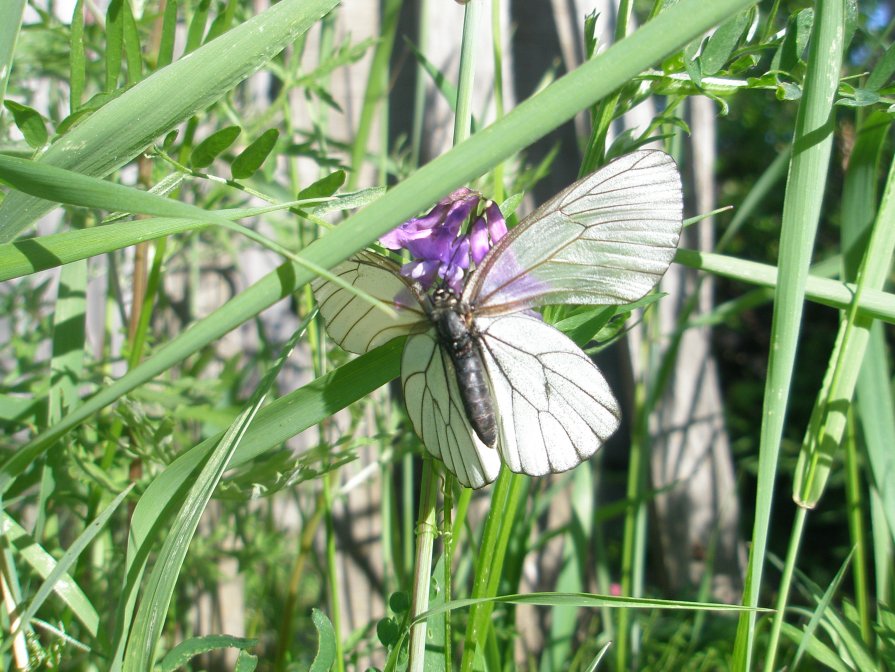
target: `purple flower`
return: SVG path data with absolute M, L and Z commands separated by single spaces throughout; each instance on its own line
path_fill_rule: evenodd
M 461 226 L 480 201 L 480 195 L 466 188 L 460 188 L 440 201 L 429 213 L 421 217 L 409 220 L 380 239 L 381 244 L 390 249 L 406 249 L 417 259 L 448 261 L 453 253 L 452 244 L 459 233 Z
M 471 254 L 474 265 L 480 264 L 491 247 L 507 233 L 505 220 L 498 206 L 493 201 L 489 201 L 484 213 L 475 220 L 470 232 Z
M 482 214 L 477 217 L 468 234 L 461 232 L 463 224 L 476 211 L 482 196 L 464 187 L 443 198 L 427 215 L 409 220 L 399 227 L 379 239 L 389 249 L 407 249 L 415 259 L 402 267 L 401 274 L 419 284 L 424 290 L 428 290 L 438 280 L 456 294 L 462 293 L 465 275 L 472 264 L 478 265 L 492 245 L 506 233 L 506 223 L 497 205 L 490 201 Z

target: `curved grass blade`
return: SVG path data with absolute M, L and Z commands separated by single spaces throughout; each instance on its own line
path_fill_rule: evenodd
M 313 315 L 308 317 L 282 350 L 278 359 L 262 378 L 243 412 L 237 417 L 211 452 L 191 486 L 159 553 L 157 560 L 146 586 L 128 638 L 122 670 L 151 670 L 151 665 L 180 570 L 201 516 L 239 444 L 250 427 L 279 371 L 312 319 Z
M 159 70 L 98 110 L 53 144 L 39 160 L 41 164 L 64 168 L 91 176 L 103 176 L 126 164 L 154 141 L 190 117 L 223 97 L 241 81 L 264 65 L 335 6 L 338 0 L 283 0 L 172 64 Z M 0 242 L 10 241 L 53 206 L 51 202 L 21 193 L 11 193 L 0 205 Z

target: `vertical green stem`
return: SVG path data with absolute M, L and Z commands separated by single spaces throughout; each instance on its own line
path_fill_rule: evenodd
M 370 67 L 370 73 L 357 131 L 352 148 L 351 161 L 352 170 L 350 172 L 347 187 L 348 191 L 356 189 L 360 177 L 360 173 L 367 151 L 367 145 L 372 129 L 378 104 L 386 94 L 389 80 L 389 62 L 392 52 L 401 7 L 404 0 L 385 0 L 382 16 L 381 34 Z
M 775 607 L 776 611 L 769 639 L 768 648 L 764 668 L 765 672 L 773 672 L 776 655 L 783 623 L 785 619 L 785 612 L 794 571 L 808 510 L 803 507 L 798 507 L 793 523 L 787 555 L 779 587 L 778 599 Z
M 459 77 L 453 144 L 457 145 L 470 136 L 472 115 L 471 108 L 473 89 L 475 58 L 475 47 L 478 30 L 481 20 L 481 0 L 471 0 L 466 6 L 461 47 Z
M 330 595 L 333 628 L 336 634 L 335 638 L 336 656 L 336 672 L 345 672 L 343 644 L 341 633 L 341 609 L 338 571 L 336 561 L 336 543 L 334 526 L 332 480 L 338 472 L 328 472 L 323 479 L 325 514 L 327 573 L 329 577 L 328 586 Z
M 422 62 L 417 61 L 416 78 L 414 94 L 412 127 L 411 136 L 411 164 L 414 168 L 420 166 L 420 160 L 425 113 L 427 72 Z M 417 46 L 421 54 L 426 54 L 429 39 L 429 11 L 432 3 L 425 1 L 418 3 L 418 42 Z
M 641 379 L 636 386 L 634 404 L 636 421 L 632 429 L 631 450 L 629 456 L 629 467 L 626 492 L 627 505 L 625 513 L 622 554 L 621 583 L 622 595 L 633 596 L 635 588 L 636 540 L 638 536 L 639 521 L 644 508 L 640 501 L 642 494 L 643 475 L 646 468 L 645 446 L 646 428 L 645 410 L 646 392 L 644 383 Z M 621 670 L 629 669 L 629 656 L 631 645 L 631 611 L 625 607 L 618 610 L 618 625 L 616 651 L 616 669 Z
M 846 437 L 845 446 L 846 486 L 847 511 L 850 534 L 855 551 L 852 565 L 856 608 L 858 613 L 862 637 L 866 645 L 871 646 L 873 641 L 869 600 L 869 587 L 867 573 L 867 542 L 863 522 L 863 504 L 861 494 L 862 489 L 854 430 L 854 418 L 849 416 L 849 430 Z
M 430 572 L 436 528 L 437 477 L 431 459 L 425 459 L 423 465 L 423 480 L 421 488 L 421 497 L 417 529 L 417 547 L 411 609 L 411 618 L 415 618 L 428 609 L 430 586 Z M 424 668 L 426 634 L 427 626 L 426 621 L 422 620 L 411 627 L 408 672 L 421 672 Z
M 818 0 L 810 42 L 805 86 L 796 121 L 792 157 L 783 210 L 779 255 L 780 277 L 775 293 L 768 372 L 765 389 L 759 455 L 759 468 L 755 516 L 743 604 L 753 608 L 758 606 L 767 546 L 774 487 L 802 314 L 806 280 L 825 187 L 834 127 L 833 103 L 842 59 L 844 13 L 843 0 Z M 740 617 L 733 663 L 734 669 L 743 672 L 750 670 L 755 629 L 756 612 L 750 611 Z
M 494 90 L 496 119 L 500 119 L 504 116 L 502 56 L 501 9 L 503 3 L 499 0 L 492 0 L 491 9 L 493 66 L 494 70 Z M 503 167 L 503 162 L 495 166 L 493 172 L 493 182 L 494 186 L 492 198 L 499 203 L 504 200 Z
M 452 598 L 452 556 L 453 552 L 452 521 L 453 493 L 455 480 L 452 474 L 445 472 L 443 499 L 443 540 L 444 602 L 449 603 Z M 445 670 L 452 670 L 452 635 L 451 610 L 444 614 Z

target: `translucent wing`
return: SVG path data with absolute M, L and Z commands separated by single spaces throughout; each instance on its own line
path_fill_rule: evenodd
M 346 289 L 319 277 L 312 282 L 312 288 L 329 336 L 346 351 L 362 354 L 397 337 L 427 328 L 429 323 L 419 297 L 407 279 L 399 275 L 399 265 L 380 255 L 364 252 L 349 259 L 332 269 L 332 273 L 354 286 L 393 307 L 398 313 L 397 318 L 392 318 Z
M 522 315 L 510 315 L 494 318 L 477 319 L 482 354 L 494 397 L 499 427 L 498 447 L 503 460 L 512 471 L 537 476 L 565 471 L 588 459 L 618 428 L 621 419 L 618 404 L 602 374 L 583 351 L 561 332 L 535 318 Z
M 481 442 L 471 427 L 463 407 L 453 365 L 438 343 L 434 330 L 425 333 L 411 336 L 407 341 L 403 353 L 401 369 L 403 393 L 408 412 L 415 430 L 429 452 L 442 461 L 465 487 L 480 488 L 497 478 L 500 467 L 500 458 L 497 451 Z
M 462 298 L 480 315 L 503 314 L 541 305 L 558 304 L 618 305 L 638 300 L 655 285 L 673 260 L 682 224 L 682 194 L 679 174 L 672 158 L 661 151 L 643 150 L 619 158 L 556 195 L 509 232 L 489 253 L 467 282 Z

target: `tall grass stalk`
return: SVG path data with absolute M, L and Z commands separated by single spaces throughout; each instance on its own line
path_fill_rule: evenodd
M 765 390 L 759 453 L 759 468 L 755 516 L 743 604 L 749 607 L 757 607 L 759 603 L 779 454 L 803 309 L 806 280 L 825 187 L 834 128 L 833 104 L 838 84 L 843 49 L 844 9 L 842 0 L 818 0 L 810 42 L 806 77 L 797 117 L 781 227 L 779 264 L 780 276 L 775 295 L 767 379 Z M 734 668 L 744 672 L 752 668 L 752 651 L 755 634 L 755 612 L 740 615 L 735 649 Z

